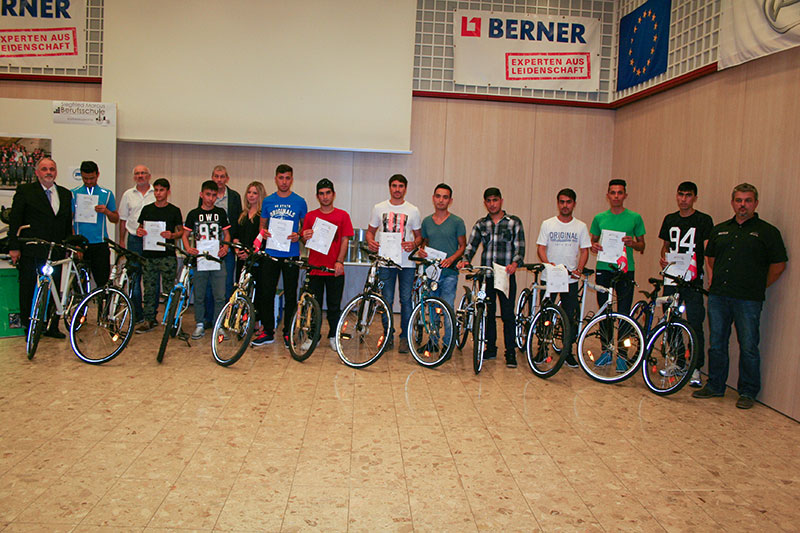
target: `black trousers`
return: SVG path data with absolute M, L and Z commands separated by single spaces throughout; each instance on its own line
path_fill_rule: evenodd
M 84 261 L 87 265 L 98 288 L 106 284 L 110 275 L 110 252 L 107 243 L 103 243 L 89 244 L 84 255 Z
M 345 276 L 330 276 L 312 275 L 309 282 L 309 288 L 317 302 L 322 306 L 323 293 L 327 294 L 326 304 L 327 308 L 327 319 L 329 326 L 328 338 L 335 337 L 336 328 L 341 314 L 341 300 L 345 283 Z
M 264 315 L 261 320 L 266 334 L 273 333 L 275 321 L 274 310 L 274 303 L 278 279 L 283 275 L 284 301 L 284 319 L 283 336 L 288 335 L 291 323 L 297 304 L 297 288 L 300 268 L 279 258 L 275 261 L 265 260 L 264 285 Z
M 509 277 L 509 293 L 508 297 L 503 293 L 494 289 L 494 278 L 488 278 L 486 290 L 488 302 L 487 309 L 486 336 L 487 343 L 486 350 L 488 354 L 493 355 L 497 353 L 496 309 L 495 294 L 499 301 L 502 321 L 505 352 L 506 359 L 515 359 L 516 352 L 515 329 L 515 319 L 514 308 L 516 296 L 516 278 L 514 274 Z

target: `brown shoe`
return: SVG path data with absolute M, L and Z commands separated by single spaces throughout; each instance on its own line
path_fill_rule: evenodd
M 155 325 L 154 321 L 145 320 L 139 325 L 135 329 L 135 333 L 139 334 L 148 332 L 154 329 Z
M 408 340 L 404 337 L 399 340 L 398 349 L 398 353 L 400 353 L 404 354 L 409 353 L 409 347 Z
M 736 403 L 736 407 L 740 409 L 749 409 L 753 407 L 755 402 L 753 398 L 746 396 L 740 396 Z

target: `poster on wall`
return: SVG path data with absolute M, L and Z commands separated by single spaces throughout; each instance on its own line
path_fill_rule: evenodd
M 52 151 L 52 140 L 46 138 L 6 135 L 8 136 L 0 136 L 0 189 L 13 190 L 20 184 L 36 181 L 35 172 L 35 166 L 42 157 L 51 157 Z
M 116 123 L 116 105 L 111 103 L 91 102 L 53 101 L 53 122 L 57 124 L 74 124 L 94 126 L 114 126 Z
M 800 45 L 800 2 L 796 0 L 723 0 L 721 7 L 721 18 L 718 57 L 718 67 L 722 69 L 738 65 L 751 60 Z
M 454 55 L 454 80 L 456 84 L 501 87 L 595 92 L 599 90 L 601 26 L 600 21 L 594 18 L 495 13 L 484 11 L 455 10 L 453 27 Z
M 43 0 L 39 1 L 3 0 L 0 4 L 0 63 L 12 67 L 31 67 L 84 68 L 86 64 L 86 0 Z

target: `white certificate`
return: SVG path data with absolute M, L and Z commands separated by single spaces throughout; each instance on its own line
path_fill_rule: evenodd
M 509 276 L 506 270 L 505 266 L 493 263 L 494 285 L 495 290 L 498 290 L 502 292 L 508 297 L 509 289 Z
M 269 223 L 269 231 L 271 235 L 267 241 L 266 248 L 278 251 L 289 252 L 292 243 L 289 239 L 289 235 L 293 232 L 293 221 L 275 218 L 270 218 Z
M 165 240 L 161 235 L 162 232 L 166 231 L 166 221 L 143 221 L 143 229 L 147 232 L 143 239 L 143 250 L 148 251 L 165 251 L 165 248 L 162 246 Z
M 197 242 L 196 246 L 200 254 L 207 251 L 211 256 L 218 257 L 219 247 L 219 240 L 215 239 L 204 239 Z M 220 270 L 221 266 L 218 262 L 200 257 L 199 256 L 197 264 L 197 271 L 216 271 Z
M 545 265 L 546 275 L 546 291 L 548 294 L 553 293 L 561 293 L 569 291 L 569 273 L 567 269 L 564 265 L 555 265 Z
M 95 207 L 98 205 L 99 197 L 94 195 L 82 194 L 76 194 L 76 206 L 75 221 L 79 223 L 96 223 L 98 219 L 98 212 L 95 211 Z
M 603 229 L 601 233 L 600 243 L 603 248 L 598 254 L 597 260 L 609 263 L 616 263 L 621 256 L 626 253 L 624 244 L 621 239 L 626 236 L 624 232 Z
M 440 261 L 445 259 L 449 256 L 444 252 L 431 247 L 425 247 L 424 249 L 427 254 L 427 259 L 433 261 L 438 260 Z
M 691 256 L 687 253 L 666 253 L 665 258 L 668 263 L 672 263 L 664 273 L 677 277 L 682 277 L 687 280 L 690 280 L 691 275 L 688 271 L 691 261 Z M 675 285 L 676 283 L 672 280 L 668 278 L 664 278 L 665 285 Z
M 378 240 L 380 245 L 379 252 L 380 256 L 391 260 L 400 265 L 402 264 L 402 234 L 398 233 L 384 232 L 380 232 Z
M 310 249 L 325 255 L 329 253 L 332 242 L 338 228 L 337 226 L 325 220 L 318 218 L 316 218 L 313 225 L 313 235 L 306 243 L 306 248 Z

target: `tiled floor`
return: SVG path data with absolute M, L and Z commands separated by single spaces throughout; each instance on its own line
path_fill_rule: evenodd
M 800 425 L 760 405 L 749 411 L 736 410 L 733 390 L 723 399 L 692 401 L 689 388 L 670 398 L 658 398 L 647 391 L 638 375 L 623 385 L 603 386 L 566 367 L 548 382 L 536 378 L 525 365 L 509 370 L 499 361 L 488 361 L 481 375 L 475 377 L 466 351 L 434 371 L 417 366 L 410 357 L 391 352 L 370 368 L 358 372 L 344 367 L 324 342 L 306 363 L 294 362 L 280 343 L 249 350 L 236 365 L 223 369 L 211 359 L 208 336 L 190 347 L 173 340 L 162 366 L 154 361 L 161 329 L 134 337 L 129 348 L 113 362 L 97 368 L 78 361 L 65 341 L 43 340 L 33 362 L 25 359 L 22 339 L 0 339 L 0 527 L 4 531 L 427 531 L 762 531 L 797 530 L 800 522 Z

